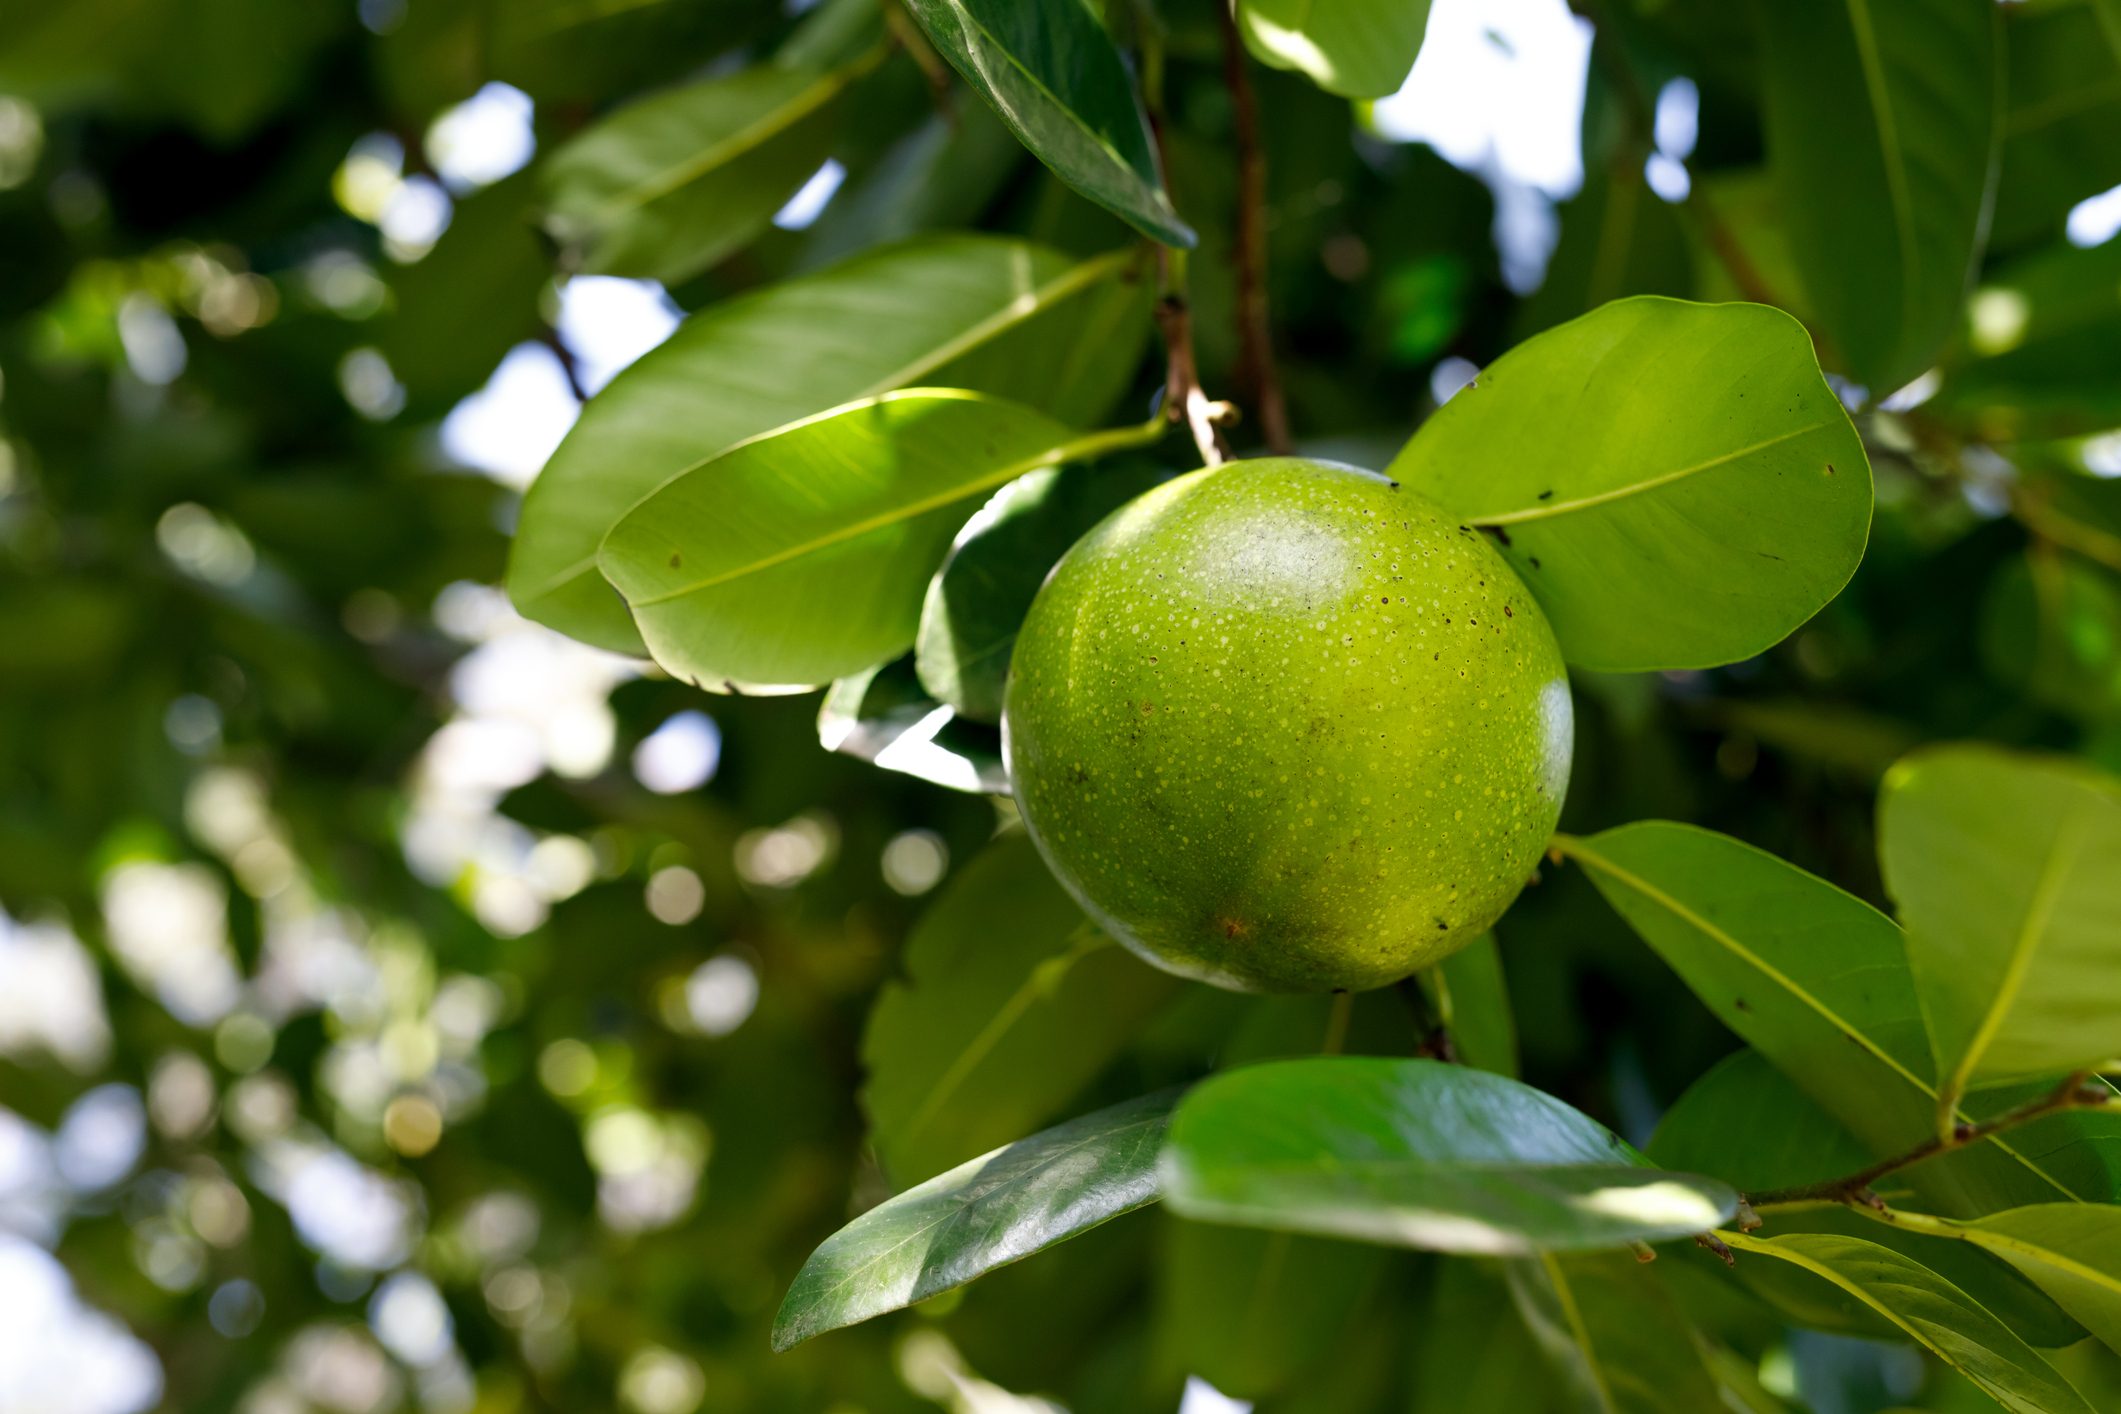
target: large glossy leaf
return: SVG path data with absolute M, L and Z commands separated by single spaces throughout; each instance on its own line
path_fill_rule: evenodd
M 686 321 L 670 339 L 621 373 L 590 402 L 525 498 L 509 566 L 508 591 L 523 614 L 569 634 L 618 651 L 644 651 L 623 604 L 596 572 L 595 553 L 606 532 L 646 493 L 745 439 L 851 401 L 924 381 L 1016 397 L 1073 426 L 1094 423 L 1129 379 L 1148 326 L 1149 284 L 1135 279 L 1131 254 L 1080 262 L 1037 245 L 987 236 L 951 235 L 910 240 L 709 308 Z
M 2090 1406 L 2060 1375 L 1992 1314 L 1945 1279 L 1918 1262 L 1875 1243 L 1833 1234 L 1796 1233 L 1768 1239 L 1725 1233 L 1726 1240 L 1741 1254 L 1757 1254 L 1791 1263 L 1862 1301 L 1967 1377 L 2014 1414 L 2090 1414 Z
M 2040 1287 L 2103 1342 L 2121 1349 L 2121 1207 L 2085 1204 L 2042 1204 L 2008 1210 L 1966 1223 L 1913 1214 L 1878 1215 L 1916 1231 L 1958 1238 L 2008 1263 Z
M 915 645 L 920 681 L 930 694 L 972 720 L 999 723 L 1008 666 L 1020 624 L 1048 571 L 1076 540 L 1119 506 L 1156 484 L 1166 474 L 1153 464 L 1124 462 L 1087 469 L 1047 469 L 1031 473 L 1004 487 L 963 526 L 945 564 L 928 586 Z
M 656 94 L 621 109 L 557 150 L 544 168 L 545 224 L 576 269 L 676 282 L 714 265 L 751 240 L 829 154 L 834 122 L 833 105 L 855 73 L 765 65 Z
M 1745 1049 L 1733 1053 L 1688 1087 L 1665 1113 L 1646 1152 L 1659 1165 L 1704 1173 L 1727 1181 L 1742 1192 L 1760 1192 L 1826 1180 L 1862 1169 L 1877 1157 L 1757 1050 Z
M 1981 251 L 1997 167 L 2003 86 L 2000 7 L 1988 0 L 1779 0 L 1760 6 L 1767 145 L 1792 243 L 1812 307 L 1855 376 L 1883 395 L 1927 368 L 1949 336 Z
M 1861 560 L 1872 508 L 1868 464 L 1848 417 L 1821 377 L 1802 326 L 1785 314 L 1759 305 L 1697 305 L 1653 296 L 1620 301 L 1537 336 L 1498 360 L 1422 426 L 1388 473 L 1492 534 L 1540 601 L 1571 664 L 1602 670 L 1640 670 L 1708 666 L 1749 657 L 1781 640 L 1836 594 Z
M 1648 1153 L 1659 1165 L 1709 1174 L 1751 1194 L 1858 1173 L 1876 1157 L 1757 1051 L 1742 1050 L 1725 1059 L 1683 1093 L 1662 1119 Z M 1847 1207 L 1778 1209 L 1766 1214 L 1770 1232 L 1834 1233 L 1876 1241 L 1932 1268 L 1990 1311 L 2030 1344 L 2056 1348 L 2082 1339 L 2086 1330 L 2023 1277 L 1968 1243 L 1936 1240 L 1918 1229 L 1882 1227 Z M 1737 1270 L 1747 1285 L 1799 1324 L 1861 1336 L 1889 1335 L 1873 1311 L 1774 1265 L 1747 1262 Z M 1878 1186 L 1880 1196 L 1896 1203 L 1908 1197 L 1905 1180 L 1890 1177 Z M 2085 1212 L 2112 1211 L 2095 1205 L 2081 1205 Z
M 1435 1061 L 1324 1058 L 1270 1063 L 1221 1074 L 1198 1087 L 1176 1116 L 1162 1167 L 1164 1190 L 1175 1212 L 1198 1219 L 1455 1252 L 1501 1254 L 1590 1249 L 1697 1233 L 1735 1210 L 1736 1194 L 1718 1181 L 1659 1171 L 1598 1123 L 1542 1092 L 1501 1076 Z
M 872 1010 L 862 1050 L 869 1077 L 862 1097 L 886 1172 L 901 1181 L 924 1177 L 1050 1120 L 1113 1060 L 1146 1018 L 1176 994 L 1178 982 L 1140 962 L 1095 931 L 1048 871 L 1025 835 L 1012 833 L 999 839 L 953 879 L 920 920 L 906 946 L 903 977 L 888 984 Z
M 957 718 L 955 710 L 929 696 L 918 682 L 911 659 L 905 658 L 837 680 L 824 694 L 817 719 L 818 740 L 825 749 L 865 760 L 879 767 L 966 793 L 1008 795 L 1011 789 L 998 728 Z
M 1931 1135 L 1936 1096 L 1928 1044 L 1900 932 L 1892 922 L 1860 901 L 1773 856 L 1725 836 L 1670 822 L 1644 822 L 1561 843 L 1567 854 L 1581 863 L 1606 898 L 1724 1024 L 1764 1054 L 1878 1156 L 1903 1152 Z M 2060 1114 L 1908 1171 L 1907 1178 L 1932 1201 L 1963 1213 L 2074 1196 L 2102 1202 L 2114 1196 L 2121 1165 L 2121 1123 L 2107 1114 Z M 2001 1092 L 1964 1108 L 1975 1119 L 2005 1106 Z
M 837 678 L 894 657 L 914 644 L 924 588 L 978 498 L 1026 472 L 1070 459 L 1082 443 L 1055 421 L 1024 406 L 960 390 L 933 389 L 898 392 L 850 405 L 742 444 L 655 491 L 614 526 L 599 552 L 599 569 L 625 598 L 653 658 L 672 674 L 710 689 L 740 683 L 813 683 Z
M 1881 857 L 1887 885 L 1905 921 L 1914 976 L 1947 1095 L 1956 1096 L 1977 1084 L 2024 1080 L 2097 1063 L 2121 1052 L 2121 969 L 2115 966 L 2114 942 L 2121 937 L 2121 783 L 2077 763 L 1956 745 L 1917 752 L 1888 774 L 1879 814 Z
M 1235 0 L 1236 17 L 1247 46 L 1260 60 L 1276 67 L 1299 71 L 1330 92 L 1349 98 L 1382 98 L 1395 92 L 1405 83 L 1419 51 L 1427 25 L 1429 0 Z
M 889 1312 L 953 1287 L 1156 1199 L 1155 1156 L 1177 1095 L 1167 1091 L 1096 1111 L 968 1161 L 869 1210 L 823 1243 L 801 1269 L 775 1320 L 772 1345 L 780 1351 L 817 1334 Z
M 1509 1282 L 1517 1307 L 1557 1371 L 1574 1390 L 1578 1407 L 1599 1414 L 1667 1414 L 1667 1410 L 1716 1410 L 1722 1402 L 1703 1339 L 1650 1269 L 1625 1252 L 1560 1256 L 1549 1254 L 1508 1264 Z
M 1992 234 L 1998 246 L 2016 246 L 2058 234 L 2070 209 L 2080 201 L 2121 183 L 2121 148 L 2111 138 L 2121 123 L 2121 7 L 2112 0 L 2064 0 L 2060 3 L 2004 7 L 2009 69 L 2005 134 Z
M 1170 205 L 1130 77 L 1102 24 L 1083 0 L 1023 5 L 1017 0 L 908 0 L 908 8 L 936 47 L 994 109 L 1024 145 L 1073 188 L 1166 245 L 1191 246 L 1196 238 Z

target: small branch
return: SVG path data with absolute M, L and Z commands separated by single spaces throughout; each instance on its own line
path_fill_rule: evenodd
M 544 325 L 537 337 L 539 341 L 553 353 L 561 366 L 570 390 L 579 402 L 586 403 L 591 396 L 584 383 L 577 358 L 552 325 Z
M 1190 431 L 1203 465 L 1213 468 L 1229 460 L 1231 455 L 1217 424 L 1229 419 L 1232 410 L 1228 404 L 1209 401 L 1200 384 L 1192 337 L 1190 309 L 1182 295 L 1173 290 L 1164 294 L 1156 309 L 1156 320 L 1166 348 L 1167 372 L 1163 412 L 1168 421 L 1184 424 Z M 1170 256 L 1159 247 L 1160 265 L 1168 266 Z
M 1258 415 L 1262 438 L 1270 452 L 1284 454 L 1292 450 L 1285 400 L 1273 351 L 1267 287 L 1266 168 L 1260 141 L 1258 108 L 1248 75 L 1246 53 L 1230 5 L 1218 2 L 1215 7 L 1222 33 L 1225 83 L 1233 103 L 1238 169 L 1238 206 L 1236 217 L 1237 324 L 1240 343 L 1240 380 Z
M 1886 1204 L 1871 1191 L 1871 1186 L 1884 1177 L 1937 1156 L 1964 1148 L 2046 1115 L 2074 1109 L 2100 1109 L 2108 1107 L 2114 1093 L 2103 1084 L 2094 1084 L 2090 1072 L 2076 1072 L 2047 1094 L 1981 1123 L 1958 1122 L 1949 1135 L 1938 1135 L 1900 1155 L 1881 1161 L 1847 1177 L 1747 1195 L 1752 1210 L 1820 1203 L 1859 1205 L 1882 1211 Z

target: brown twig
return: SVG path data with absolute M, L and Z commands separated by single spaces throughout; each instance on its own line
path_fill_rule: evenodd
M 1846 1177 L 1746 1195 L 1751 1210 L 1786 1206 L 1825 1203 L 1858 1204 L 1881 1210 L 1885 1205 L 1870 1189 L 1879 1179 L 1929 1159 L 1978 1143 L 1999 1133 L 2047 1115 L 2072 1109 L 2105 1108 L 2113 1097 L 2112 1089 L 2093 1081 L 2090 1071 L 2073 1074 L 2047 1094 L 1981 1123 L 1959 1122 L 1950 1135 L 1936 1135 L 1902 1154 L 1881 1161 Z
M 1218 426 L 1230 416 L 1230 405 L 1209 400 L 1200 383 L 1192 338 L 1190 309 L 1183 295 L 1169 288 L 1156 306 L 1156 320 L 1166 349 L 1167 367 L 1164 407 L 1167 420 L 1187 426 L 1204 466 L 1214 467 L 1230 459 L 1230 452 Z M 1159 247 L 1159 266 L 1168 267 L 1169 255 Z
M 1239 379 L 1258 416 L 1262 439 L 1269 450 L 1280 455 L 1292 450 L 1285 399 L 1273 351 L 1267 286 L 1266 167 L 1260 140 L 1258 109 L 1249 78 L 1246 53 L 1230 5 L 1219 3 L 1214 6 L 1221 25 L 1225 83 L 1233 103 L 1238 169 L 1238 201 L 1235 236 L 1237 288 L 1236 314 L 1240 346 Z
M 571 391 L 578 401 L 586 403 L 592 395 L 584 383 L 579 363 L 574 353 L 560 336 L 556 328 L 548 324 L 542 327 L 537 339 L 554 354 L 559 363 Z

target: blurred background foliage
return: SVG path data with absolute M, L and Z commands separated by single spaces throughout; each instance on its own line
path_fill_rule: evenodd
M 816 1241 L 882 1194 L 1050 1120 L 1242 1058 L 1316 1050 L 1325 1001 L 1247 999 L 1174 984 L 1110 949 L 1045 998 L 1039 1022 L 955 1077 L 949 1061 L 1001 996 L 966 936 L 1062 949 L 1073 915 L 1020 841 L 989 847 L 1010 808 L 820 749 L 811 702 L 702 695 L 519 619 L 497 588 L 517 499 L 581 400 L 693 310 L 908 233 L 977 226 L 1089 256 L 1130 238 L 1021 151 L 982 106 L 898 54 L 863 70 L 768 178 L 755 230 L 650 282 L 577 273 L 540 220 L 537 163 L 622 102 L 796 44 L 867 43 L 872 7 L 763 0 L 17 0 L 0 29 L 0 1409 L 831 1411 L 1178 1408 L 1193 1375 L 1274 1410 L 1548 1408 L 1492 1290 L 1408 1255 L 1132 1217 L 925 1307 L 770 1357 L 765 1334 L 783 1287 Z M 1715 672 L 1576 679 L 1580 739 L 1565 829 L 1668 816 L 1736 834 L 1877 901 L 1871 799 L 1885 764 L 1918 741 L 1975 737 L 2076 752 L 2121 769 L 2121 480 L 2121 60 L 2104 0 L 2008 5 L 2009 111 L 1990 251 L 1944 364 L 1859 418 L 1878 472 L 1870 557 L 1842 598 L 1770 655 Z M 1256 67 L 1267 141 L 1269 281 L 1295 434 L 1307 450 L 1375 465 L 1482 364 L 1526 335 L 1629 292 L 1735 298 L 1734 269 L 1806 307 L 1763 165 L 1760 79 L 1743 6 L 1439 2 L 1408 90 L 1371 107 Z M 1662 1110 L 1734 1042 L 1570 871 L 1550 871 L 1500 928 L 1525 1076 L 1645 1143 Z M 1190 270 L 1206 386 L 1234 388 L 1231 113 L 1211 0 L 1110 1 L 1108 23 L 1158 27 L 1170 189 L 1203 238 Z M 1729 1321 L 1692 1288 L 1697 1311 L 1779 1393 L 1822 1411 L 1976 1407 L 1905 1348 Z M 1420 1030 L 1391 993 L 1357 1006 L 1350 1048 L 1405 1053 Z M 864 1109 L 921 1117 L 881 1154 Z M 2062 1355 L 2088 1389 L 2121 1389 L 2082 1349 Z M 1147 410 L 1154 360 L 1138 369 L 1129 406 Z

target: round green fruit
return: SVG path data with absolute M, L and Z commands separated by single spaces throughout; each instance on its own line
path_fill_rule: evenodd
M 1380 476 L 1333 464 L 1280 457 L 1234 463 L 1174 479 L 1121 508 L 1069 550 L 1036 596 L 1014 649 L 1004 713 L 1004 747 L 1023 819 L 1051 867 L 1098 924 L 1152 962 L 1176 973 L 1243 990 L 1308 991 L 1378 987 L 1441 959 L 1488 928 L 1520 891 L 1555 827 L 1568 775 L 1574 722 L 1560 650 L 1537 604 L 1484 535 Z

